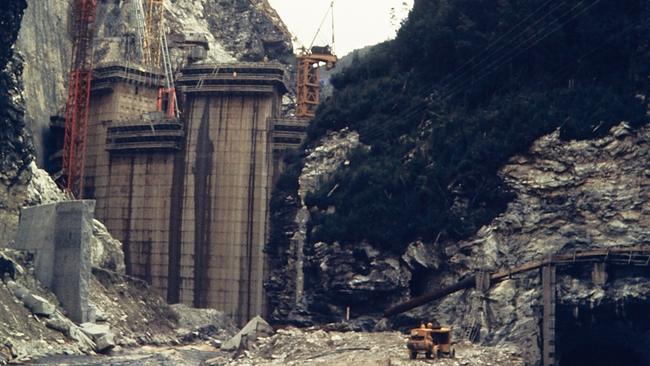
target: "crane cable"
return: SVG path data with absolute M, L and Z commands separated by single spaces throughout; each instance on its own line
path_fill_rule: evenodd
M 470 65 L 473 61 L 487 53 L 492 47 L 496 46 L 499 42 L 507 37 L 523 24 L 532 18 L 537 13 L 548 5 L 555 0 L 548 0 L 540 6 L 535 10 L 512 27 L 506 32 L 501 35 L 496 39 L 489 44 L 485 49 L 477 54 L 460 66 L 453 72 L 446 77 L 441 80 L 441 84 L 442 83 L 456 74 L 462 71 L 466 66 Z M 527 27 L 530 27 L 538 23 L 542 19 L 549 15 L 553 11 L 557 8 L 555 8 L 550 10 L 547 14 L 543 16 L 539 19 Z M 498 47 L 497 50 L 501 49 L 506 46 L 511 42 L 515 40 L 519 36 L 515 36 L 514 38 Z M 490 55 L 486 55 L 485 58 L 491 57 Z M 490 52 L 491 55 L 494 52 Z
M 309 48 L 310 49 L 313 47 L 317 37 L 319 34 L 324 24 L 327 19 L 327 17 L 330 13 L 331 11 L 332 15 L 332 42 L 334 42 L 334 0 L 332 0 L 329 7 L 322 20 L 316 33 L 313 38 Z
M 518 39 L 525 36 L 522 29 L 522 31 L 500 46 L 487 53 L 479 62 L 475 63 L 463 72 L 455 71 L 439 83 L 449 85 L 464 77 L 467 74 L 478 68 L 488 60 L 498 54 L 512 44 L 519 42 Z M 554 12 L 566 3 L 559 3 L 548 11 L 547 13 L 527 26 L 527 28 L 531 28 L 541 23 Z M 485 51 L 472 58 L 463 65 L 467 65 L 477 58 L 481 56 Z M 519 24 L 515 25 L 511 30 L 512 31 L 525 22 L 528 18 L 522 20 Z M 546 3 L 532 13 L 529 17 L 546 6 Z M 495 43 L 506 37 L 502 36 Z M 486 51 L 491 47 L 492 46 L 487 46 Z M 461 66 L 459 70 L 463 68 L 465 66 Z M 579 5 L 583 2 L 581 2 L 577 4 Z M 510 31 L 506 33 L 507 35 Z
M 530 42 L 526 47 L 515 51 L 498 58 L 485 67 L 486 71 L 475 80 L 471 79 L 463 81 L 452 88 L 447 88 L 448 93 L 445 98 L 450 97 L 462 90 L 463 88 L 472 83 L 483 80 L 486 77 L 496 71 L 502 66 L 516 57 L 538 44 L 574 19 L 578 17 L 602 1 L 600 0 L 595 0 L 594 2 L 586 6 L 577 13 L 571 16 L 548 32 L 542 35 L 543 31 L 539 31 L 529 38 L 519 43 L 517 47 L 523 46 Z M 559 18 L 549 24 L 549 25 L 553 25 L 558 22 L 560 18 Z M 577 5 L 568 12 L 571 12 L 579 6 Z M 565 13 L 563 16 L 567 15 L 569 13 Z

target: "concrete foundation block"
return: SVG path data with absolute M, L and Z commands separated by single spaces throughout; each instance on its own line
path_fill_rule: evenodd
M 71 319 L 79 324 L 89 319 L 88 289 L 91 276 L 91 255 L 92 223 L 95 202 L 90 200 L 77 200 L 31 207 L 22 209 L 18 235 L 14 245 L 15 249 L 29 251 L 35 253 L 35 260 L 34 264 L 35 276 L 47 287 L 53 291 Z

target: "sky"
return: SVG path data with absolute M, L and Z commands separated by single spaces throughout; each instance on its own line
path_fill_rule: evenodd
M 376 44 L 394 37 L 401 22 L 407 15 L 413 4 L 413 0 L 336 0 L 334 6 L 335 42 L 335 53 L 340 57 L 345 55 L 354 50 L 370 45 Z M 294 42 L 296 48 L 302 45 L 309 46 L 330 6 L 331 0 L 269 0 L 294 36 L 298 38 L 299 42 Z M 331 43 L 332 24 L 329 14 L 314 45 L 322 45 Z

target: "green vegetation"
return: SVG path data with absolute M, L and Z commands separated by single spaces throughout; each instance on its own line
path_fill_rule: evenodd
M 559 128 L 563 139 L 584 139 L 604 134 L 615 124 L 625 120 L 636 127 L 646 123 L 645 105 L 639 95 L 646 95 L 650 70 L 648 37 L 650 13 L 638 0 L 594 0 L 572 1 L 520 0 L 419 0 L 395 40 L 378 45 L 331 79 L 336 91 L 321 107 L 310 128 L 308 144 L 312 144 L 328 131 L 348 127 L 359 132 L 363 143 L 370 147 L 356 149 L 350 158 L 351 164 L 337 173 L 323 188 L 308 197 L 308 205 L 321 207 L 336 206 L 335 213 L 315 215 L 310 241 L 337 241 L 349 245 L 365 240 L 380 248 L 400 253 L 409 242 L 420 237 L 425 240 L 466 238 L 503 211 L 512 197 L 497 174 L 498 169 L 514 154 L 525 152 L 536 139 Z M 299 168 L 284 177 L 284 186 L 298 175 Z

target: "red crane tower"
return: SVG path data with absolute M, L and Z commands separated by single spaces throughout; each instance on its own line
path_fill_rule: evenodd
M 69 77 L 68 94 L 66 106 L 63 158 L 63 170 L 65 178 L 65 189 L 75 197 L 81 197 L 83 193 L 83 182 L 90 97 L 90 91 L 92 75 L 92 54 L 94 30 L 94 25 L 96 14 L 97 0 L 75 0 L 73 11 L 73 47 L 72 62 Z
M 297 103 L 296 116 L 302 118 L 312 118 L 316 115 L 316 110 L 320 102 L 320 69 L 323 65 L 329 70 L 335 67 L 338 59 L 334 54 L 332 49 L 335 43 L 334 28 L 334 0 L 332 0 L 328 9 L 315 35 L 309 48 L 303 47 L 300 53 L 297 57 L 298 64 L 297 83 Z M 322 47 L 318 46 L 313 46 L 330 12 L 332 23 L 332 39 L 331 46 L 327 45 Z

